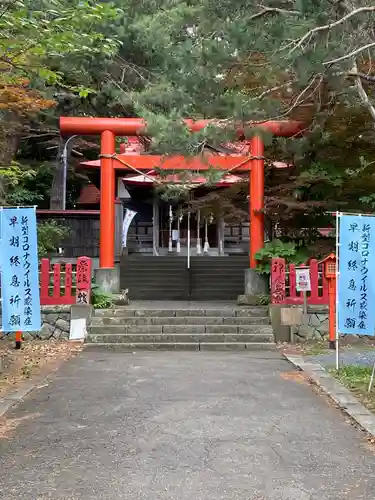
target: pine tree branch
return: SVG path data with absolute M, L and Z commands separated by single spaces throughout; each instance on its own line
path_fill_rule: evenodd
M 283 84 L 267 89 L 260 94 L 255 97 L 251 98 L 250 101 L 259 100 L 261 100 L 268 95 L 281 89 L 289 87 L 293 82 L 291 79 Z
M 354 77 L 358 77 L 369 82 L 375 83 L 375 76 L 368 75 L 364 73 L 349 71 L 351 72 L 347 73 L 347 76 Z
M 290 55 L 299 48 L 307 41 L 313 36 L 317 33 L 321 32 L 328 31 L 340 25 L 348 20 L 354 16 L 366 12 L 375 12 L 375 6 L 368 7 L 364 7 L 358 8 L 350 12 L 338 20 L 332 23 L 317 27 L 310 30 L 302 37 L 297 41 L 292 42 L 295 44 L 289 52 L 289 56 Z
M 362 82 L 360 77 L 359 76 L 355 78 L 356 87 L 359 95 L 363 103 L 367 108 L 370 114 L 374 121 L 375 123 L 375 108 L 373 104 L 371 102 L 366 92 L 363 87 Z M 357 63 L 354 59 L 353 63 L 352 72 L 354 73 L 358 73 L 358 68 Z
M 251 16 L 249 19 L 251 21 L 258 18 L 268 14 L 272 14 L 275 13 L 285 15 L 299 15 L 300 13 L 299 11 L 295 10 L 291 10 L 273 7 L 269 7 L 261 5 L 262 10 L 259 12 Z
M 331 65 L 344 60 L 352 58 L 359 54 L 359 53 L 364 51 L 372 47 L 375 47 L 375 42 L 373 42 L 354 50 L 350 53 L 335 59 L 325 62 L 323 62 L 323 65 Z
M 301 105 L 308 101 L 317 91 L 322 83 L 324 79 L 327 70 L 320 74 L 316 74 L 312 75 L 308 84 L 307 84 L 293 101 L 289 108 L 277 116 L 271 117 L 268 119 L 273 120 L 280 120 L 284 118 L 290 114 L 296 107 Z M 307 96 L 305 95 L 313 86 L 316 81 L 318 82 Z M 255 126 L 258 123 L 263 123 L 263 121 L 254 121 L 252 122 Z
M 17 3 L 17 0 L 12 0 L 14 1 L 9 2 L 5 7 L 0 14 L 0 19 Z

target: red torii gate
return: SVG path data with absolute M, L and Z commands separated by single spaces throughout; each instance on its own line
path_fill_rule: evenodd
M 147 135 L 147 124 L 143 119 L 135 118 L 102 118 L 80 117 L 60 117 L 60 130 L 62 135 L 101 135 L 100 238 L 100 269 L 114 269 L 115 241 L 115 168 L 125 168 L 117 159 L 123 160 L 127 164 L 141 170 L 150 170 L 156 166 L 164 169 L 199 170 L 205 170 L 211 167 L 233 171 L 246 170 L 250 172 L 250 202 L 249 206 L 250 224 L 250 268 L 256 268 L 255 254 L 264 246 L 264 145 L 262 139 L 256 135 L 251 140 L 251 156 L 219 156 L 211 155 L 203 161 L 198 157 L 188 159 L 178 156 L 166 158 L 154 155 L 116 155 L 115 142 L 116 136 L 138 136 Z M 250 122 L 248 125 L 258 127 L 277 136 L 287 137 L 300 135 L 304 127 L 300 121 L 268 121 L 254 124 Z M 184 121 L 191 132 L 196 132 L 215 122 L 214 120 L 200 120 L 196 121 L 188 119 Z M 244 136 L 244 131 L 239 128 L 238 132 L 239 136 Z

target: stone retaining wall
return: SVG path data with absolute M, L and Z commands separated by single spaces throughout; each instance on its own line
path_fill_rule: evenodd
M 328 306 L 308 306 L 306 319 L 303 315 L 303 306 L 270 305 L 270 310 L 271 320 L 276 341 L 283 342 L 289 342 L 292 338 L 292 333 L 296 342 L 304 342 L 308 340 L 327 340 L 329 328 L 328 315 Z
M 306 324 L 298 325 L 294 326 L 294 332 L 295 340 L 303 342 L 307 340 L 328 340 L 329 326 L 328 307 L 320 306 L 315 308 L 309 306 L 306 320 Z
M 69 305 L 64 306 L 61 305 L 57 306 L 41 306 L 41 318 L 42 326 L 40 332 L 25 332 L 23 336 L 25 340 L 33 340 L 31 339 L 40 340 L 64 340 L 69 339 L 71 312 L 71 306 Z M 9 336 L 5 333 L 0 332 L 0 340 L 3 338 L 9 338 Z
M 42 306 L 42 327 L 40 331 L 32 334 L 35 338 L 43 340 L 52 339 L 56 340 L 69 339 L 71 312 L 71 305 L 63 306 Z
M 329 326 L 328 311 L 328 306 L 308 306 L 306 321 L 303 318 L 303 306 L 279 305 L 270 305 L 270 312 L 271 320 L 276 342 L 305 342 L 311 340 L 323 340 L 328 341 Z M 371 337 L 356 335 L 340 335 L 340 340 L 346 344 L 352 344 L 358 342 L 373 343 L 375 339 Z

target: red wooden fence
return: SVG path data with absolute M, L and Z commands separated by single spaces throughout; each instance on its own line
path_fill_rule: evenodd
M 302 293 L 296 291 L 296 278 L 295 265 L 291 264 L 286 264 L 285 259 L 278 258 L 272 260 L 271 269 L 271 302 L 274 304 L 285 304 L 294 305 L 303 304 L 303 297 Z M 307 292 L 307 302 L 311 305 L 328 305 L 328 281 L 324 274 L 324 265 L 313 258 L 309 263 L 311 286 L 311 292 Z
M 75 266 L 68 263 L 64 265 L 56 263 L 52 267 L 48 258 L 41 259 L 40 274 L 40 301 L 41 305 L 69 305 L 79 303 L 89 303 L 90 299 L 91 283 L 92 261 L 89 257 L 79 257 Z

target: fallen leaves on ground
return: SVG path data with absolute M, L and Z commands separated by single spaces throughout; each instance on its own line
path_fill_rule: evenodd
M 305 383 L 309 382 L 307 376 L 302 372 L 292 371 L 290 372 L 284 372 L 280 374 L 281 378 L 288 381 L 293 381 L 299 383 Z
M 26 420 L 40 416 L 40 414 L 38 413 L 32 413 L 34 414 L 29 414 L 22 417 L 16 418 L 10 419 L 12 418 L 4 418 L 0 419 L 0 439 L 4 439 L 8 437 L 10 433 L 14 431 L 24 420 Z
M 56 369 L 60 363 L 74 355 L 81 349 L 81 345 L 65 341 L 35 341 L 23 342 L 21 350 L 14 350 L 14 343 L 3 339 L 0 343 L 0 358 L 2 361 L 0 368 L 0 397 L 4 397 L 7 392 L 17 389 L 18 384 L 25 380 L 44 373 Z
M 296 344 L 286 343 L 288 342 L 278 344 L 278 348 L 281 353 L 287 355 L 293 356 L 294 355 L 303 355 L 301 356 L 310 355 L 316 355 L 325 353 L 329 352 L 329 348 L 328 341 L 309 340 L 305 342 Z

